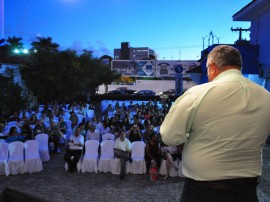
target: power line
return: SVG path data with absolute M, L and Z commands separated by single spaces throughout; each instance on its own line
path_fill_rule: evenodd
M 188 46 L 179 46 L 165 47 L 153 47 L 151 48 L 157 50 L 161 50 L 176 49 L 181 49 L 196 48 L 201 47 L 201 45 L 192 45 Z

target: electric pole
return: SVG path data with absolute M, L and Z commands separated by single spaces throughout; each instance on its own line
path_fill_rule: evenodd
M 246 29 L 240 28 L 231 28 L 232 33 L 233 31 L 238 32 L 239 32 L 239 41 L 242 41 L 242 32 L 245 31 L 245 32 L 250 31 L 250 28 Z

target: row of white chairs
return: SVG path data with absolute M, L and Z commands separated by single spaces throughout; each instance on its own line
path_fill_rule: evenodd
M 88 172 L 96 172 L 94 173 L 102 172 L 106 173 L 109 172 L 113 174 L 120 174 L 120 160 L 114 157 L 114 146 L 115 142 L 112 140 L 105 140 L 100 143 L 96 140 L 88 140 L 85 144 L 85 152 L 80 160 L 77 165 L 77 170 L 83 173 Z M 127 162 L 126 169 L 127 173 L 137 174 L 141 174 L 146 173 L 146 166 L 144 158 L 145 152 L 145 143 L 141 141 L 137 141 L 132 143 L 132 148 L 131 153 L 132 163 Z M 100 157 L 98 150 L 100 144 Z M 68 169 L 67 163 L 64 168 Z
M 29 140 L 25 142 L 25 143 L 17 141 L 8 144 L 8 143 L 4 142 L 0 142 L 0 175 L 5 175 L 7 176 L 11 174 L 14 175 L 26 173 L 40 172 L 39 171 L 43 170 L 43 167 L 42 162 L 40 158 L 39 151 L 39 142 L 36 140 Z
M 94 173 L 102 172 L 106 173 L 109 172 L 113 174 L 120 175 L 120 159 L 114 156 L 114 140 L 105 140 L 100 143 L 96 140 L 88 140 L 85 144 L 85 153 L 77 164 L 77 170 L 82 173 L 89 172 L 96 172 Z M 132 164 L 127 161 L 126 166 L 126 173 L 137 174 L 145 174 L 147 170 L 146 171 L 145 154 L 145 150 L 146 144 L 141 141 L 132 142 L 131 152 Z M 179 169 L 177 170 L 171 165 L 169 172 L 169 176 L 174 177 L 184 177 L 182 170 L 182 163 L 178 159 L 173 162 L 177 165 Z M 167 171 L 166 160 L 163 160 L 160 167 L 159 172 L 160 175 L 166 175 Z M 100 156 L 99 158 L 98 150 L 100 144 Z M 65 164 L 66 171 L 68 168 L 67 164 Z

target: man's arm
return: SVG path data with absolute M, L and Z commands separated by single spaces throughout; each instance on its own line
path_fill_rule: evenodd
M 162 139 L 162 140 L 166 145 L 171 146 L 179 145 L 185 142 L 186 142 L 187 136 L 187 135 L 190 131 L 196 111 L 195 104 L 196 104 L 192 98 L 189 94 L 188 92 L 177 99 L 170 109 L 169 113 L 166 116 L 160 128 L 160 132 Z

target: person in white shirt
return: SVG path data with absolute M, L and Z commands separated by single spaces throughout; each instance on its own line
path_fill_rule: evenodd
M 179 145 L 185 143 L 182 155 L 182 169 L 183 173 L 186 177 L 181 202 L 196 201 L 206 202 L 219 201 L 248 201 L 253 202 L 258 201 L 256 189 L 258 176 L 260 176 L 262 171 L 262 148 L 270 131 L 270 95 L 268 91 L 244 77 L 241 73 L 242 61 L 240 52 L 232 46 L 221 45 L 214 48 L 209 54 L 207 60 L 207 72 L 209 83 L 196 86 L 190 89 L 183 95 L 177 99 L 171 108 L 160 128 L 161 137 L 164 143 L 169 146 Z
M 130 156 L 131 150 L 131 145 L 130 141 L 126 138 L 126 134 L 124 130 L 120 129 L 119 133 L 118 131 L 119 139 L 118 137 L 115 141 L 114 151 L 115 157 L 119 158 L 120 160 L 121 165 L 120 178 L 122 181 L 125 177 L 126 167 L 126 163 L 128 159 L 131 163 L 132 160 Z
M 71 136 L 68 142 L 68 148 L 64 156 L 64 159 L 68 164 L 69 169 L 68 169 L 71 173 L 76 171 L 77 169 L 77 164 L 82 154 L 82 151 L 84 143 L 84 137 L 80 134 L 81 130 L 79 127 L 77 127 L 74 135 Z M 74 157 L 73 159 L 70 157 Z

